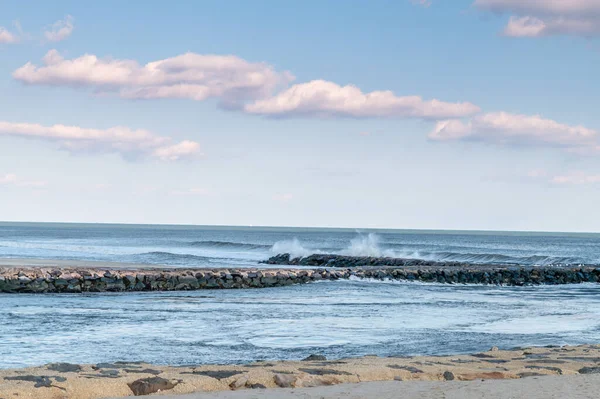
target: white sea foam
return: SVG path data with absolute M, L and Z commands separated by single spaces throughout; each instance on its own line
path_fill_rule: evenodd
M 369 233 L 368 235 L 360 234 L 351 240 L 349 247 L 340 253 L 343 255 L 356 256 L 363 256 L 380 257 L 385 256 L 394 257 L 395 255 L 394 251 L 390 250 L 382 250 L 380 246 L 380 239 L 378 235 L 374 233 Z
M 389 257 L 398 257 L 394 250 L 389 249 L 385 250 L 380 247 L 380 239 L 378 235 L 374 233 L 364 234 L 359 233 L 355 238 L 351 239 L 347 248 L 340 251 L 331 251 L 327 252 L 342 255 L 352 256 Z M 323 250 L 308 248 L 296 238 L 290 240 L 285 240 L 276 242 L 271 249 L 271 252 L 275 254 L 289 253 L 292 258 L 308 256 L 314 254 L 323 253 Z
M 292 258 L 303 257 L 313 254 L 322 252 L 321 251 L 307 248 L 305 248 L 302 244 L 297 238 L 294 238 L 290 240 L 284 240 L 276 242 L 271 249 L 271 252 L 275 254 L 280 254 L 289 253 Z

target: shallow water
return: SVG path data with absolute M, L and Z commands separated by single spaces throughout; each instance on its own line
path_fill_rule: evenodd
M 138 360 L 160 364 L 238 363 L 262 359 L 300 359 L 312 353 L 321 353 L 331 358 L 376 354 L 380 356 L 465 353 L 487 350 L 492 346 L 505 348 L 532 345 L 600 343 L 600 286 L 591 284 L 535 287 L 456 286 L 432 284 L 359 280 L 315 283 L 307 285 L 256 290 L 230 290 L 112 294 L 55 295 L 1 294 L 2 320 L 0 327 L 0 368 L 20 367 L 55 362 L 90 363 L 123 360 Z

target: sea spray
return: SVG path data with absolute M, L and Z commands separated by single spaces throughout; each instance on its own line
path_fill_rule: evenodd
M 278 254 L 289 253 L 292 258 L 304 257 L 313 254 L 319 253 L 322 251 L 311 249 L 305 248 L 297 238 L 294 238 L 290 240 L 284 240 L 276 242 L 271 249 L 272 254 Z

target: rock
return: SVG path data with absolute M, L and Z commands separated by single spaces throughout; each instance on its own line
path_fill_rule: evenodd
M 99 371 L 100 374 L 105 377 L 118 378 L 119 376 L 119 371 L 115 369 L 105 369 Z
M 302 360 L 303 361 L 327 361 L 327 360 L 326 356 L 322 355 L 312 354 Z
M 81 366 L 77 365 L 78 364 L 62 363 L 52 363 L 47 365 L 47 369 L 53 371 L 64 373 L 73 372 L 78 372 L 82 370 Z
M 159 377 L 152 377 L 150 378 L 140 379 L 128 384 L 129 387 L 135 396 L 147 395 L 161 391 L 173 389 L 179 382 L 173 382 L 163 378 Z
M 481 372 L 479 373 L 470 373 L 460 374 L 458 377 L 459 380 L 464 381 L 469 381 L 481 379 L 481 380 L 490 379 L 505 379 L 509 377 L 503 373 L 499 372 Z
M 197 371 L 195 370 L 190 373 L 181 373 L 184 374 L 188 374 L 201 375 L 213 378 L 218 380 L 230 378 L 230 377 L 244 373 L 243 371 L 231 370 L 215 370 Z
M 162 373 L 163 372 L 159 370 L 149 369 L 124 369 L 125 372 L 133 374 L 147 374 L 158 375 Z
M 533 372 L 523 372 L 518 374 L 518 376 L 521 378 L 535 377 L 544 376 L 544 374 Z
M 266 386 L 262 384 L 256 383 L 254 384 L 249 385 L 249 388 L 254 389 L 266 389 Z
M 352 373 L 331 369 L 318 369 L 302 368 L 297 369 L 308 374 L 321 376 L 324 375 L 352 375 Z
M 289 388 L 293 387 L 297 379 L 298 378 L 293 375 L 285 374 L 275 374 L 274 379 L 276 385 L 282 388 Z
M 397 369 L 409 371 L 411 373 L 423 373 L 423 371 L 415 367 L 411 366 L 390 365 L 389 365 L 387 367 L 394 369 Z
M 596 374 L 600 373 L 600 367 L 584 367 L 580 369 L 577 371 L 581 374 Z
M 229 385 L 231 389 L 238 389 L 244 387 L 248 384 L 248 378 L 247 376 L 243 376 L 230 383 Z
M 44 376 L 40 376 L 26 375 L 24 376 L 20 376 L 4 377 L 4 380 L 24 381 L 31 382 L 35 383 L 34 387 L 36 388 L 49 387 L 53 387 L 52 382 L 52 378 L 57 382 L 65 382 L 66 378 L 62 377 Z
M 443 376 L 444 380 L 449 381 L 451 381 L 455 379 L 455 377 L 453 373 L 449 371 L 445 371 L 443 374 Z
M 500 349 L 496 346 L 493 346 L 490 350 L 490 352 L 498 352 L 499 350 Z

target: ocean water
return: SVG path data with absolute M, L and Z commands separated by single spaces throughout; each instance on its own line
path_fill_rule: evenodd
M 300 359 L 312 353 L 323 353 L 331 359 L 372 354 L 380 356 L 467 353 L 486 350 L 493 346 L 504 347 L 600 343 L 600 285 L 592 284 L 530 287 L 508 287 L 432 284 L 363 280 L 346 280 L 264 289 L 173 292 L 18 295 L 0 294 L 2 309 L 0 324 L 0 369 L 56 362 L 90 363 L 123 360 L 137 360 L 162 364 L 239 363 L 262 359 Z M 257 262 L 282 251 L 302 255 L 318 252 L 378 256 L 396 256 L 427 259 L 528 265 L 600 263 L 600 234 L 586 234 L 411 231 L 370 231 L 311 229 L 41 224 L 0 223 L 0 264 L 8 259 L 36 259 L 41 263 L 61 260 L 114 262 L 185 267 L 257 266 Z
M 482 263 L 536 265 L 559 264 L 600 264 L 600 234 L 488 232 L 446 231 L 320 229 L 133 225 L 50 224 L 46 223 L 0 223 L 0 258 L 96 261 L 189 267 L 256 266 L 258 262 L 275 254 L 289 252 L 296 256 L 308 255 L 314 253 L 333 253 L 353 255 L 383 256 Z
M 494 345 L 503 348 L 532 345 L 600 343 L 600 303 L 599 286 L 589 284 L 541 287 L 451 286 L 447 285 L 356 280 L 316 283 L 307 285 L 264 289 L 112 294 L 54 295 L 0 294 L 2 321 L 0 327 L 0 369 L 60 362 L 90 363 L 123 360 L 137 360 L 160 364 L 219 364 L 248 362 L 256 360 L 301 359 L 313 353 L 325 354 L 329 359 L 376 354 L 380 356 L 469 353 L 487 350 Z

